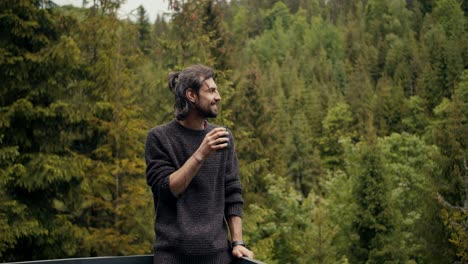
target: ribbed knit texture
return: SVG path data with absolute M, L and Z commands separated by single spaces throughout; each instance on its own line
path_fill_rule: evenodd
M 152 129 L 148 133 L 145 149 L 147 183 L 152 189 L 156 214 L 155 230 L 156 238 L 154 246 L 155 258 L 160 263 L 229 263 L 230 256 L 225 217 L 233 215 L 242 216 L 242 206 L 243 202 L 241 194 L 242 190 L 238 174 L 238 161 L 232 144 L 230 149 L 218 151 L 207 158 L 187 188 L 179 197 L 175 197 L 169 187 L 168 176 L 181 167 L 199 147 L 207 133 L 216 127 L 210 124 L 203 130 L 193 130 L 183 127 L 178 121 L 174 120 L 166 124 Z M 229 138 L 233 144 L 232 134 Z

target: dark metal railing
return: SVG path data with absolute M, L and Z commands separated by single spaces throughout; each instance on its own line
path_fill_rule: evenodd
M 138 255 L 136 256 L 118 256 L 100 257 L 78 258 L 63 259 L 45 260 L 32 261 L 20 262 L 12 262 L 11 264 L 54 264 L 153 264 L 153 255 Z
M 153 264 L 153 255 L 139 255 L 135 256 L 120 256 L 100 257 L 78 258 L 63 259 L 47 260 L 29 261 L 23 262 L 10 262 L 10 264 Z M 266 264 L 260 261 L 247 258 L 244 257 L 236 261 L 235 260 L 235 264 Z

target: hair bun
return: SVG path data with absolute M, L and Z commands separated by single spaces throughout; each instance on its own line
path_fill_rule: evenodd
M 175 88 L 178 82 L 178 80 L 180 72 L 171 72 L 168 76 L 168 85 L 170 90 L 174 93 L 175 93 Z

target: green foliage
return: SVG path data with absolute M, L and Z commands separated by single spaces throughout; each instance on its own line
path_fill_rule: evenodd
M 429 122 L 429 118 L 425 113 L 424 104 L 425 106 L 423 99 L 418 96 L 412 96 L 404 101 L 404 105 L 405 113 L 403 119 L 402 117 L 402 122 L 403 130 L 407 132 L 412 134 L 421 135 L 424 131 Z
M 392 81 L 385 77 L 381 77 L 376 86 L 377 91 L 375 100 L 373 108 L 374 110 L 374 122 L 376 122 L 376 127 L 378 128 L 379 134 L 384 135 L 389 134 L 393 132 L 399 132 L 401 129 L 402 109 L 404 105 L 404 100 L 403 91 L 402 87 L 396 84 L 392 83 Z
M 65 25 L 61 29 L 55 22 L 58 16 L 40 7 L 43 3 L 39 1 L 3 1 L 1 8 L 1 24 L 2 39 L 0 48 L 2 56 L 0 62 L 2 85 L 0 110 L 2 114 L 0 132 L 2 147 L 0 191 L 2 207 L 1 211 L 2 233 L 0 248 L 1 260 L 12 260 L 25 259 L 21 252 L 28 248 L 28 258 L 53 258 L 76 253 L 77 245 L 71 242 L 80 239 L 79 229 L 71 212 L 61 209 L 74 203 L 69 196 L 84 175 L 80 157 L 70 150 L 73 140 L 80 137 L 76 127 L 82 119 L 74 114 L 76 108 L 66 95 L 71 73 L 76 69 L 74 64 L 79 56 L 74 41 L 60 30 L 66 31 L 70 25 Z
M 352 224 L 352 229 L 359 238 L 352 247 L 352 254 L 350 258 L 352 262 L 361 263 L 381 263 L 387 260 L 394 260 L 394 259 L 388 246 L 390 234 L 394 231 L 395 225 L 394 216 L 391 208 L 390 199 L 390 191 L 388 183 L 388 178 L 384 172 L 383 167 L 383 163 L 379 147 L 370 143 L 360 143 L 354 147 L 347 163 L 349 164 L 348 172 L 354 180 L 353 191 L 353 198 L 356 204 L 356 211 L 355 218 Z
M 457 210 L 449 212 L 447 210 L 443 209 L 441 213 L 445 225 L 450 229 L 451 235 L 449 241 L 454 244 L 457 249 L 456 253 L 460 260 L 460 261 L 465 262 L 468 260 L 468 238 L 466 230 L 466 226 L 468 225 L 468 214 L 466 210 Z
M 335 248 L 334 256 L 335 255 L 337 259 L 349 259 L 352 254 L 351 248 L 358 242 L 359 237 L 353 228 L 353 222 L 355 222 L 357 209 L 358 209 L 356 201 L 353 196 L 353 186 L 354 178 L 350 177 L 345 171 L 338 170 L 331 171 L 321 180 L 321 185 L 327 195 L 324 204 L 331 225 L 336 226 L 336 235 L 332 238 L 332 242 Z
M 266 201 L 265 205 L 253 204 L 249 207 L 249 213 L 246 217 L 245 221 L 246 235 L 253 244 L 252 249 L 256 252 L 256 257 L 270 263 L 335 263 L 334 250 L 332 240 L 335 235 L 337 227 L 327 221 L 327 212 L 325 211 L 322 198 L 311 193 L 306 198 L 292 188 L 284 178 L 273 175 L 267 175 L 265 180 L 269 187 L 266 194 Z
M 330 108 L 326 116 L 323 120 L 324 137 L 321 142 L 322 150 L 322 157 L 327 164 L 329 168 L 344 168 L 344 148 L 341 141 L 353 137 L 353 131 L 350 129 L 353 122 L 353 118 L 349 110 L 349 105 L 344 102 L 340 102 L 331 108 Z
M 434 210 L 432 205 L 434 201 L 432 194 L 434 190 L 430 183 L 436 174 L 436 165 L 434 161 L 438 155 L 438 149 L 434 146 L 428 146 L 420 139 L 416 136 L 404 133 L 405 134 L 393 134 L 388 137 L 383 138 L 378 142 L 382 149 L 383 159 L 384 164 L 383 167 L 387 175 L 391 175 L 389 179 L 390 199 L 390 203 L 393 210 L 393 215 L 396 224 L 392 236 L 396 236 L 389 243 L 389 247 L 394 247 L 392 250 L 395 258 L 399 259 L 399 262 L 406 262 L 413 261 L 417 263 L 426 263 L 435 260 L 428 256 L 432 255 L 428 247 L 428 243 L 434 243 L 433 238 L 431 233 L 426 232 L 427 229 L 434 228 L 441 224 L 438 222 L 429 222 L 430 216 Z
M 446 98 L 434 109 L 436 118 L 430 126 L 434 143 L 440 148 L 442 155 L 441 160 L 439 160 L 439 164 L 442 171 L 439 191 L 449 202 L 455 205 L 467 204 L 466 191 L 464 185 L 466 174 L 466 163 L 468 140 L 466 136 L 468 132 L 467 118 L 468 112 L 467 102 L 468 96 L 468 71 L 464 70 L 461 80 L 456 87 L 454 96 L 451 100 Z
M 450 242 L 455 246 L 456 254 L 462 262 L 467 260 L 466 228 L 467 223 L 468 191 L 467 142 L 466 135 L 468 131 L 467 119 L 468 109 L 468 72 L 466 69 L 462 75 L 451 100 L 445 98 L 434 110 L 438 118 L 435 121 L 432 126 L 433 139 L 441 150 L 442 156 L 439 162 L 442 172 L 442 176 L 440 180 L 441 187 L 439 189 L 445 207 L 442 211 L 442 218 L 450 233 Z

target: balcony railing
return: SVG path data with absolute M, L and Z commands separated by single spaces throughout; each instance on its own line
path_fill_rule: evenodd
M 78 258 L 47 260 L 30 261 L 22 262 L 10 262 L 10 264 L 72 264 L 153 264 L 153 255 L 139 255 L 135 256 L 120 256 L 100 257 Z M 234 262 L 233 264 L 266 264 L 260 261 L 244 257 Z

